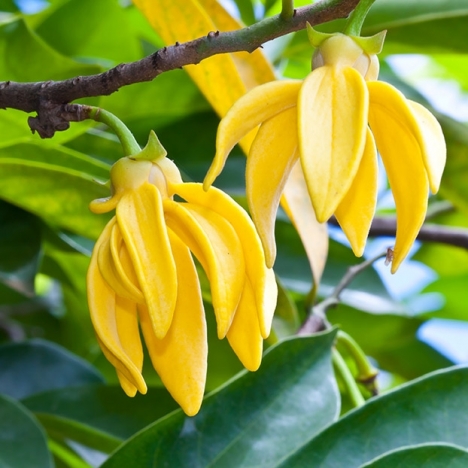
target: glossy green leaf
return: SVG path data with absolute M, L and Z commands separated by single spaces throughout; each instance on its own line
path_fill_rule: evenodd
M 454 445 L 444 444 L 426 444 L 422 445 L 399 449 L 385 454 L 370 462 L 365 464 L 360 468 L 399 468 L 414 467 L 437 468 L 465 468 L 468 464 L 468 451 Z
M 0 25 L 0 55 L 5 58 L 0 63 L 0 75 L 3 80 L 26 81 L 58 80 L 80 75 L 86 75 L 96 73 L 100 71 L 99 67 L 82 64 L 60 54 L 49 46 L 26 25 L 22 19 Z M 25 66 L 24 51 L 28 52 L 27 66 Z
M 40 224 L 38 218 L 23 210 L 0 200 L 0 281 L 6 284 L 10 287 L 26 295 L 30 296 L 34 295 L 34 279 L 38 269 L 41 255 L 41 239 Z
M 191 419 L 179 411 L 157 422 L 122 446 L 102 467 L 108 468 L 131 466 L 137 458 L 140 467 L 164 466 L 217 467 L 268 467 L 301 445 L 309 438 L 335 419 L 339 410 L 339 402 L 330 359 L 330 348 L 335 332 L 330 332 L 311 337 L 295 338 L 283 342 L 268 351 L 259 370 L 254 373 L 243 372 L 228 384 L 206 398 L 199 414 Z
M 127 21 L 124 9 L 114 0 L 83 0 L 63 2 L 60 7 L 56 9 L 37 27 L 36 32 L 49 44 L 64 55 L 85 58 L 96 63 L 104 57 L 108 62 L 106 66 L 116 62 L 133 61 L 140 58 L 141 52 L 139 43 Z
M 432 442 L 445 442 L 468 448 L 468 433 L 466 429 L 468 422 L 468 367 L 456 367 L 436 372 L 367 402 L 365 406 L 351 412 L 317 436 L 278 466 L 288 468 L 310 466 L 325 468 L 339 467 L 344 459 L 348 468 L 358 468 L 363 464 L 391 450 L 406 446 Z
M 22 405 L 8 397 L 0 395 L 0 466 L 7 468 L 51 468 L 54 466 L 48 449 L 46 439 L 43 430 L 29 411 L 25 409 Z
M 84 385 L 77 387 L 71 387 L 45 392 L 27 398 L 21 402 L 32 412 L 51 415 L 81 423 L 115 438 L 124 440 L 178 407 L 165 388 L 151 387 L 146 395 L 137 394 L 134 398 L 129 398 L 119 386 Z
M 43 162 L 32 162 L 25 159 L 4 158 L 0 158 L 0 169 L 2 176 L 2 183 L 0 187 L 0 197 L 43 218 L 49 224 L 61 227 L 90 238 L 97 238 L 108 220 L 110 215 L 95 215 L 90 212 L 88 206 L 90 201 L 94 199 L 109 196 L 109 190 L 95 181 L 92 176 L 82 172 Z
M 43 391 L 71 386 L 93 383 L 102 383 L 103 379 L 97 371 L 88 363 L 55 344 L 41 340 L 36 339 L 20 343 L 13 343 L 0 346 L 0 392 L 15 398 L 23 398 Z

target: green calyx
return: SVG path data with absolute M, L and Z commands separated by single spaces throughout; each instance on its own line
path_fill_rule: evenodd
M 132 155 L 132 159 L 139 160 L 145 160 L 155 162 L 166 157 L 167 152 L 160 142 L 157 136 L 153 130 L 151 130 L 149 136 L 147 144 L 141 151 L 137 153 Z
M 367 55 L 375 55 L 380 53 L 382 49 L 386 34 L 386 31 L 382 31 L 373 36 L 367 37 L 356 36 L 348 35 Z M 316 30 L 307 22 L 307 31 L 308 37 L 312 45 L 317 48 L 320 48 L 325 41 L 333 37 L 343 35 L 342 33 L 324 33 Z

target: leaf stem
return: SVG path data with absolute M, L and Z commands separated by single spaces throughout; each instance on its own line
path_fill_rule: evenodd
M 332 349 L 332 360 L 335 370 L 341 377 L 346 388 L 348 394 L 354 407 L 359 407 L 365 405 L 365 400 L 360 391 L 353 376 L 352 375 L 345 361 L 341 355 L 336 349 Z
M 74 468 L 91 468 L 91 466 L 76 455 L 71 451 L 52 439 L 48 439 L 48 447 L 51 452 L 55 457 L 63 462 L 68 466 Z
M 378 372 L 370 362 L 360 346 L 357 343 L 350 335 L 340 329 L 337 334 L 337 343 L 343 345 L 355 362 L 359 373 L 355 380 L 365 385 L 374 395 L 377 394 L 377 389 L 375 384 L 375 380 L 378 374 Z
M 126 125 L 117 117 L 113 114 L 101 108 L 92 106 L 88 106 L 89 118 L 105 124 L 112 129 L 119 139 L 122 145 L 124 153 L 124 156 L 130 156 L 139 153 L 141 149 L 135 138 Z
M 375 0 L 361 0 L 359 3 L 349 16 L 343 32 L 348 35 L 355 36 L 360 36 L 363 23 L 369 11 Z
M 288 20 L 294 16 L 294 4 L 293 0 L 282 0 L 282 8 L 280 16 L 283 20 Z

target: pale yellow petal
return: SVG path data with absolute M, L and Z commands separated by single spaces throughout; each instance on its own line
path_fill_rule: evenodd
M 244 366 L 251 371 L 256 371 L 259 367 L 262 359 L 263 339 L 260 330 L 257 311 L 256 310 L 256 301 L 252 286 L 247 278 L 242 296 L 233 321 L 227 334 L 227 338 L 232 348 Z
M 276 217 L 281 195 L 293 166 L 298 159 L 297 118 L 297 107 L 293 107 L 274 116 L 262 124 L 253 143 L 247 159 L 246 172 L 246 192 L 251 214 L 265 250 L 266 262 L 268 267 L 272 267 L 276 257 L 276 246 L 274 232 Z
M 129 298 L 138 303 L 144 303 L 144 297 L 139 287 L 137 278 L 133 281 L 129 279 L 129 274 L 134 274 L 134 270 L 129 256 L 128 251 L 124 245 L 122 236 L 118 225 L 114 225 L 111 235 L 110 242 L 110 250 L 112 258 L 113 270 L 119 282 L 129 294 L 126 296 L 119 293 L 120 296 Z M 124 262 L 122 259 L 123 256 Z
M 408 100 L 408 102 L 418 122 L 424 144 L 423 158 L 429 180 L 430 186 L 432 193 L 437 193 L 440 184 L 446 161 L 446 155 L 447 151 L 444 136 L 440 125 L 435 116 L 423 106 L 418 103 Z
M 88 301 L 91 319 L 99 341 L 102 345 L 103 352 L 106 351 L 106 356 L 113 365 L 142 393 L 146 393 L 147 388 L 140 371 L 127 355 L 121 343 L 117 327 L 115 314 L 116 308 L 116 297 L 114 292 L 105 281 L 100 273 L 97 261 L 98 252 L 101 245 L 110 235 L 113 226 L 115 222 L 114 217 L 107 225 L 97 242 L 93 251 L 87 276 L 87 281 Z
M 216 213 L 203 207 L 184 203 L 177 203 L 170 200 L 164 200 L 164 208 L 167 224 L 190 249 L 199 260 L 206 272 L 210 282 L 214 310 L 216 315 L 218 338 L 224 338 L 230 326 L 242 292 L 245 276 L 245 266 L 244 257 L 240 240 L 230 223 Z
M 311 202 L 301 165 L 297 161 L 291 172 L 286 184 L 281 202 L 284 209 L 299 234 L 307 255 L 312 272 L 315 287 L 318 288 L 326 264 L 328 251 L 328 230 L 327 223 L 319 223 L 316 218 Z
M 128 380 L 118 369 L 116 369 L 116 373 L 120 384 L 126 395 L 130 397 L 134 397 L 135 396 L 137 392 L 137 388 L 133 385 L 133 383 Z
M 313 71 L 305 80 L 300 93 L 298 106 L 300 158 L 311 199 L 318 221 L 325 223 L 334 212 L 348 190 L 358 169 L 364 148 L 366 136 L 368 105 L 368 93 L 363 77 L 352 68 L 336 68 L 329 66 L 323 66 Z
M 178 296 L 172 324 L 165 338 L 160 341 L 155 335 L 151 323 L 151 319 L 145 306 L 139 306 L 141 326 L 150 357 L 155 368 L 164 384 L 173 397 L 181 406 L 187 415 L 194 416 L 199 410 L 203 396 L 207 369 L 207 334 L 201 293 L 195 266 L 188 249 L 174 234 L 170 233 L 171 244 L 177 267 L 178 282 L 181 286 Z
M 276 282 L 272 287 L 268 279 L 271 274 L 265 265 L 265 258 L 260 240 L 251 219 L 247 214 L 233 199 L 223 192 L 213 187 L 205 192 L 200 184 L 192 183 L 185 183 L 173 187 L 174 191 L 192 205 L 198 205 L 212 211 L 227 220 L 234 229 L 241 243 L 246 267 L 245 273 L 252 284 L 257 302 L 257 307 L 262 335 L 266 338 L 269 334 L 277 297 Z M 266 291 L 269 291 L 266 299 Z
M 221 121 L 218 129 L 216 143 L 216 155 L 204 181 L 204 188 L 208 189 L 222 170 L 228 155 L 234 146 L 245 135 L 264 121 L 283 111 L 296 105 L 298 95 L 302 82 L 291 80 L 277 81 L 264 84 L 253 89 L 239 99 L 235 103 Z
M 339 223 L 350 243 L 354 254 L 359 257 L 363 254 L 368 234 L 375 211 L 377 199 L 378 170 L 377 157 L 377 152 L 374 139 L 368 128 L 366 144 L 362 159 L 357 173 L 349 190 L 335 211 L 335 215 Z
M 177 276 L 164 218 L 161 197 L 156 187 L 149 184 L 144 184 L 135 191 L 130 191 L 124 194 L 117 207 L 116 214 L 121 233 L 130 256 L 151 317 L 156 336 L 163 338 L 170 327 L 177 297 Z
M 368 83 L 370 98 L 369 121 L 378 149 L 383 161 L 396 204 L 397 224 L 396 240 L 391 272 L 394 273 L 408 253 L 423 223 L 427 209 L 427 203 L 429 188 L 427 173 L 423 161 L 420 142 L 417 135 L 419 127 L 403 96 L 390 85 L 376 81 Z

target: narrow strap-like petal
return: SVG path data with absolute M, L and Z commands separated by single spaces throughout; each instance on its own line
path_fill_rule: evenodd
M 302 82 L 294 80 L 285 80 L 283 81 L 275 81 L 256 87 L 240 98 L 235 103 L 221 121 L 218 128 L 216 144 L 216 155 L 204 181 L 205 190 L 211 185 L 222 170 L 228 155 L 234 146 L 243 136 L 266 120 L 291 107 L 296 106 L 298 95 Z
M 116 322 L 115 314 L 116 306 L 116 297 L 114 292 L 109 286 L 103 278 L 99 270 L 97 259 L 99 249 L 104 241 L 109 237 L 116 218 L 113 218 L 107 225 L 97 242 L 93 251 L 87 277 L 88 302 L 89 306 L 91 319 L 95 330 L 104 353 L 110 362 L 142 393 L 146 393 L 147 388 L 140 371 L 128 356 L 121 344 Z M 138 335 L 135 339 L 139 339 Z
M 446 155 L 447 151 L 444 136 L 441 127 L 439 123 L 432 113 L 428 111 L 425 107 L 413 101 L 407 100 L 418 122 L 423 139 L 425 148 L 423 152 L 423 157 L 432 193 L 437 193 L 440 184 L 446 161 Z
M 257 302 L 257 306 L 261 331 L 264 338 L 268 337 L 271 327 L 271 322 L 277 300 L 277 291 L 268 282 L 269 270 L 265 265 L 265 258 L 260 240 L 252 221 L 245 211 L 233 199 L 223 192 L 213 187 L 205 192 L 200 184 L 192 183 L 187 183 L 174 186 L 175 192 L 190 203 L 190 205 L 199 205 L 218 214 L 228 221 L 234 229 L 241 243 L 246 267 L 246 274 L 252 285 Z M 269 297 L 265 297 L 267 289 Z
M 427 209 L 429 186 L 428 179 L 421 152 L 421 147 L 418 137 L 414 132 L 419 128 L 415 122 L 414 116 L 405 102 L 403 96 L 397 91 L 389 92 L 390 85 L 378 82 L 369 82 L 370 101 L 369 118 L 370 126 L 385 167 L 396 205 L 397 225 L 396 239 L 391 272 L 395 273 L 401 263 L 408 253 L 423 223 Z
M 339 223 L 350 243 L 354 254 L 359 257 L 363 254 L 368 234 L 375 211 L 377 199 L 378 168 L 377 157 L 377 152 L 374 139 L 368 128 L 366 144 L 362 159 L 357 173 L 349 190 L 335 211 L 335 215 Z
M 298 113 L 298 120 L 301 164 L 318 222 L 326 222 L 334 212 L 348 190 L 357 172 L 365 145 L 368 111 L 368 93 L 363 77 L 353 68 L 339 68 L 324 66 L 313 71 L 305 80 L 299 96 Z
M 199 260 L 206 272 L 210 282 L 214 310 L 216 315 L 218 336 L 220 339 L 224 338 L 231 324 L 233 317 L 241 296 L 245 278 L 245 265 L 241 242 L 234 229 L 229 222 L 215 212 L 200 206 L 174 202 L 170 200 L 164 200 L 164 208 L 167 224 L 190 249 Z
M 136 190 L 125 193 L 117 207 L 116 214 L 118 223 L 127 248 L 149 311 L 156 336 L 163 338 L 169 329 L 172 319 L 177 296 L 177 276 L 164 218 L 160 194 L 155 186 L 148 184 L 144 184 Z
M 312 272 L 314 284 L 318 288 L 326 264 L 328 252 L 328 230 L 327 223 L 318 223 L 310 198 L 300 162 L 298 160 L 293 168 L 284 189 L 284 193 L 281 202 L 283 208 L 295 227 L 300 237 L 306 252 Z
M 262 124 L 253 143 L 248 156 L 246 168 L 246 193 L 251 214 L 265 249 L 266 262 L 268 267 L 272 268 L 276 255 L 276 246 L 274 234 L 274 227 L 280 199 L 287 180 L 292 169 L 299 156 L 297 149 L 298 145 L 297 132 L 297 107 L 295 106 L 274 116 Z
M 259 367 L 262 359 L 263 339 L 260 330 L 258 318 L 256 311 L 256 301 L 252 286 L 247 278 L 245 284 L 244 290 L 233 321 L 227 334 L 227 338 L 232 348 L 244 366 L 251 371 L 256 371 Z
M 164 339 L 160 340 L 155 336 L 148 311 L 145 306 L 139 306 L 141 325 L 150 357 L 155 368 L 164 384 L 173 397 L 181 406 L 187 415 L 192 416 L 198 412 L 203 396 L 206 378 L 207 364 L 207 333 L 200 288 L 195 266 L 188 248 L 173 234 L 169 232 L 177 270 L 179 288 L 176 307 L 172 324 Z
M 132 300 L 136 302 L 143 303 L 144 299 L 140 290 L 132 284 L 128 280 L 118 257 L 112 254 L 112 243 L 113 234 L 119 231 L 119 227 L 116 223 L 112 228 L 110 238 L 105 239 L 101 245 L 98 252 L 98 264 L 100 272 L 107 283 L 118 296 Z

